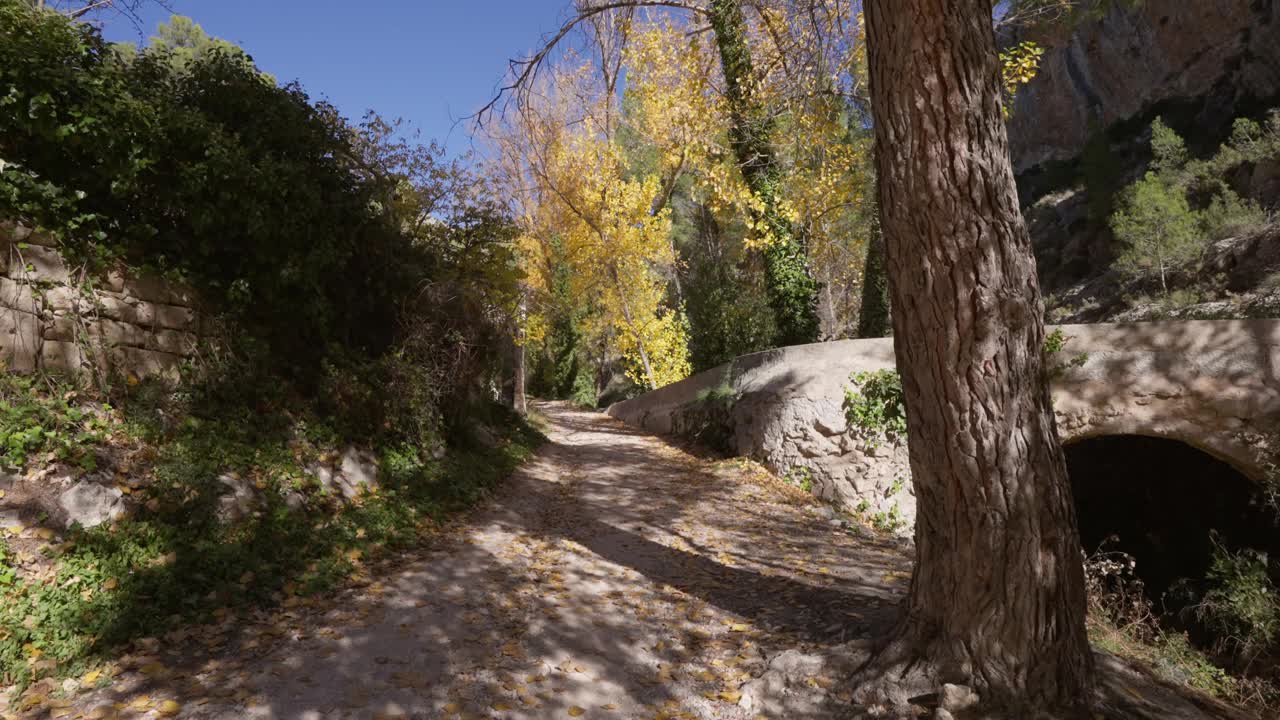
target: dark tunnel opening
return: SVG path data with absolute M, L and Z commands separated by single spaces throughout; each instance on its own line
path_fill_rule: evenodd
M 1093 438 L 1066 445 L 1065 450 L 1085 552 L 1092 553 L 1114 535 L 1115 541 L 1107 544 L 1108 549 L 1122 551 L 1136 558 L 1136 572 L 1156 610 L 1170 618 L 1195 601 L 1202 589 L 1213 559 L 1215 532 L 1222 546 L 1233 550 L 1252 548 L 1276 557 L 1280 547 L 1280 533 L 1274 512 L 1265 504 L 1258 486 L 1226 462 L 1180 441 L 1152 437 L 1125 435 Z

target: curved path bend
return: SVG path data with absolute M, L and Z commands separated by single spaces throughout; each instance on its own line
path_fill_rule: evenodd
M 834 524 L 810 496 L 746 462 L 704 460 L 598 413 L 549 402 L 537 408 L 548 421 L 550 442 L 481 508 L 453 524 L 431 548 L 408 558 L 394 573 L 313 607 L 298 606 L 168 637 L 120 661 L 120 674 L 110 688 L 77 698 L 72 716 L 160 717 L 166 711 L 187 718 L 314 720 L 393 718 L 756 718 L 763 711 L 739 700 L 743 685 L 765 670 L 765 660 L 786 649 L 820 650 L 867 634 L 892 618 L 910 560 L 894 542 L 865 537 Z M 833 686 L 837 678 L 815 671 L 807 681 L 816 689 Z M 834 707 L 809 713 L 814 717 L 839 717 Z

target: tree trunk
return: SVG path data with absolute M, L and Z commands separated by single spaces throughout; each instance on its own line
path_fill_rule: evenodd
M 780 345 L 811 343 L 818 339 L 817 285 L 811 273 L 806 246 L 781 211 L 779 198 L 781 174 L 772 143 L 775 122 L 771 115 L 751 96 L 754 79 L 746 26 L 739 0 L 712 0 L 707 13 L 720 53 L 730 112 L 730 141 L 740 169 L 749 188 L 762 204 L 762 210 L 752 212 L 752 221 L 772 236 L 764 251 L 769 299 L 778 327 L 776 342 Z
M 884 240 L 878 222 L 873 222 L 868 240 L 862 282 L 862 289 L 857 332 L 859 338 L 880 338 L 890 334 L 891 324 L 888 289 L 884 253 Z
M 610 274 L 619 297 L 619 303 L 628 329 L 634 337 L 648 384 L 648 390 L 657 389 L 656 378 L 650 358 L 645 346 L 644 339 L 637 327 L 626 300 L 625 289 L 616 268 L 610 268 Z
M 868 666 L 863 701 L 911 681 L 936 689 L 939 682 L 965 678 L 990 705 L 1016 710 L 1016 717 L 1077 713 L 1091 701 L 1093 666 L 1085 631 L 1085 598 L 1081 551 L 1069 482 L 1054 422 L 1043 356 L 1043 308 L 1030 241 L 1020 213 L 1001 110 L 1000 75 L 991 24 L 992 0 L 867 0 L 869 51 L 877 145 L 880 209 L 893 307 L 895 349 L 905 393 L 912 478 L 918 502 L 915 568 L 904 618 L 891 641 Z M 911 669 L 907 679 L 885 671 Z
M 525 336 L 523 325 L 526 316 L 527 298 L 523 293 L 519 303 L 516 327 L 514 328 L 513 381 L 512 406 L 515 412 L 521 415 L 527 415 L 526 378 L 526 359 Z
M 514 373 L 512 406 L 515 412 L 521 415 L 527 414 L 527 399 L 525 390 L 526 378 L 526 350 L 522 339 L 517 339 L 514 350 Z

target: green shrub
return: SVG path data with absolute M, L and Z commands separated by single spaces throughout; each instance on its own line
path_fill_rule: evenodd
M 813 483 L 812 472 L 808 467 L 800 466 L 789 468 L 784 478 L 789 483 L 799 488 L 805 492 L 812 492 L 813 488 Z
M 852 388 L 846 390 L 843 406 L 849 427 L 866 438 L 882 434 L 894 439 L 906 435 L 906 409 L 900 375 L 894 370 L 886 369 L 873 372 L 859 372 L 851 375 Z
M 1250 233 L 1264 226 L 1268 221 L 1268 215 L 1256 201 L 1243 199 L 1230 188 L 1224 187 L 1211 200 L 1209 206 L 1199 213 L 1204 234 L 1211 239 L 1218 240 Z
M 1056 356 L 1064 350 L 1071 338 L 1065 335 L 1060 328 L 1056 328 L 1045 336 L 1043 350 L 1048 376 L 1052 378 L 1059 377 L 1071 369 L 1083 366 L 1088 360 L 1088 353 L 1080 353 L 1062 362 L 1056 361 Z
M 1111 218 L 1111 227 L 1122 247 L 1115 263 L 1122 271 L 1136 278 L 1159 277 L 1162 292 L 1168 293 L 1167 274 L 1198 258 L 1203 248 L 1197 213 L 1191 210 L 1183 188 L 1154 173 L 1148 173 L 1145 178 L 1126 189 L 1121 198 L 1120 207 Z
M 109 426 L 104 416 L 111 412 L 110 405 L 77 404 L 78 394 L 74 388 L 55 380 L 0 373 L 0 464 L 10 467 L 23 468 L 33 459 L 68 462 L 89 471 L 97 467 L 92 448 L 103 439 Z M 48 383 L 48 392 L 36 392 L 38 383 Z
M 417 202 L 422 183 L 436 182 L 443 170 L 429 150 L 407 146 L 394 138 L 394 128 L 375 118 L 353 127 L 328 103 L 312 101 L 298 85 L 278 86 L 237 49 L 214 45 L 195 54 L 159 47 L 131 54 L 112 49 L 95 29 L 18 0 L 0 0 L 0 166 L 0 218 L 29 220 L 57 234 L 67 254 L 96 266 L 117 263 L 154 269 L 194 284 L 207 302 L 235 317 L 239 331 L 253 334 L 275 360 L 316 371 L 333 346 L 378 353 L 392 345 L 401 321 L 400 311 L 439 263 L 440 246 L 424 235 L 420 216 L 440 209 Z
M 472 505 L 524 460 L 542 438 L 504 409 L 476 408 L 472 415 L 487 419 L 494 432 L 486 447 L 455 446 L 439 460 L 424 456 L 423 449 L 390 431 L 361 443 L 380 451 L 380 487 L 349 503 L 336 503 L 303 471 L 307 463 L 350 442 L 327 418 L 270 386 L 255 385 L 251 376 L 239 384 L 172 387 L 148 382 L 131 389 L 113 411 L 112 441 L 139 450 L 134 457 L 148 458 L 129 475 L 150 480 L 133 492 L 142 501 L 134 514 L 110 527 L 72 530 L 49 553 L 56 566 L 52 574 L 21 579 L 12 572 L 0 544 L 0 680 L 29 682 L 36 670 L 28 661 L 35 653 L 57 662 L 59 673 L 77 673 L 131 639 L 161 634 L 180 623 L 209 621 L 213 613 L 321 592 L 348 578 L 366 576 L 373 561 L 421 542 L 423 532 L 450 513 Z M 220 474 L 235 473 L 260 489 L 260 503 L 251 515 L 231 525 L 217 519 Z M 55 395 L 37 383 L 27 387 L 27 406 L 55 403 Z M 285 498 L 291 492 L 304 506 L 291 508 Z
M 1226 548 L 1214 537 L 1213 561 L 1207 577 L 1211 587 L 1198 607 L 1198 616 L 1215 634 L 1226 649 L 1238 656 L 1249 658 L 1273 646 L 1280 635 L 1280 598 L 1271 576 L 1270 562 L 1266 554 L 1252 549 L 1246 549 L 1234 552 Z

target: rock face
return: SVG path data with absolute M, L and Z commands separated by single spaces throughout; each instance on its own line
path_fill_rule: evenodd
M 1182 441 L 1232 464 L 1250 479 L 1261 480 L 1280 445 L 1280 320 L 1199 321 L 1061 326 L 1067 342 L 1062 355 L 1050 361 L 1064 370 L 1055 376 L 1052 389 L 1058 431 L 1064 442 L 1106 435 L 1145 435 Z M 741 357 L 725 365 L 608 408 L 609 415 L 654 432 L 723 439 L 725 452 L 757 458 L 780 475 L 809 480 L 815 493 L 875 521 L 900 520 L 895 530 L 908 533 L 915 509 L 905 446 L 859 440 L 847 429 L 841 402 L 851 373 L 893 367 L 894 359 L 891 339 L 842 341 L 778 349 Z M 1088 355 L 1078 366 L 1067 368 L 1067 363 L 1081 353 Z
M 1216 133 L 1224 133 L 1242 108 L 1275 104 L 1280 100 L 1280 3 L 1272 0 L 1146 0 L 1135 9 L 1125 10 L 1119 2 L 1102 20 L 1086 23 L 1062 43 L 1050 40 L 1037 77 L 1019 92 L 1008 128 L 1015 169 L 1020 174 L 1054 160 L 1070 160 L 1079 156 L 1095 125 L 1107 128 L 1128 120 L 1146 118 L 1175 106 L 1188 121 Z

